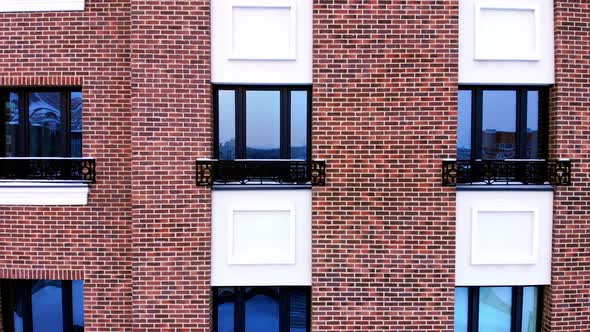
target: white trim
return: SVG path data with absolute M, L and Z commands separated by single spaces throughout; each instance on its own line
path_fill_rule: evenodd
M 474 60 L 516 61 L 537 61 L 541 60 L 540 49 L 541 42 L 540 29 L 540 19 L 539 6 L 534 4 L 526 4 L 515 2 L 485 1 L 479 1 L 475 3 L 474 24 Z M 481 33 L 481 9 L 503 10 L 510 11 L 533 11 L 535 28 L 535 51 L 528 54 L 524 54 L 507 57 L 494 54 L 486 53 L 481 50 L 480 44 L 485 42 L 480 35 Z
M 0 12 L 21 12 L 56 11 L 83 11 L 85 8 L 85 0 L 1 0 L 0 7 Z
M 292 265 L 296 264 L 295 250 L 296 248 L 296 227 L 295 208 L 294 204 L 272 204 L 271 206 L 265 205 L 262 201 L 258 204 L 252 205 L 236 205 L 228 207 L 227 222 L 227 254 L 228 252 L 227 261 L 229 265 L 239 265 L 268 264 L 277 265 L 281 264 L 288 265 Z M 274 256 L 270 253 L 264 257 L 250 257 L 244 258 L 236 257 L 233 246 L 234 242 L 234 214 L 239 211 L 248 211 L 271 212 L 280 211 L 289 213 L 289 255 L 284 257 Z M 274 236 L 268 233 L 263 236 Z
M 232 61 L 234 60 L 245 61 L 249 60 L 256 61 L 295 61 L 297 57 L 297 21 L 296 2 L 293 0 L 276 0 L 271 2 L 262 0 L 251 0 L 247 2 L 239 1 L 234 1 L 228 6 L 229 12 L 227 16 L 229 19 L 228 21 L 229 31 L 232 37 L 227 39 L 228 44 L 228 50 L 230 50 L 230 54 L 228 60 Z M 239 53 L 234 50 L 233 43 L 233 38 L 236 38 L 233 34 L 233 12 L 234 8 L 244 8 L 253 9 L 257 8 L 264 9 L 289 9 L 291 20 L 290 32 L 291 46 L 288 53 L 284 56 L 269 57 L 265 56 L 252 56 Z
M 499 264 L 504 265 L 527 265 L 536 264 L 538 260 L 539 244 L 539 211 L 536 209 L 525 209 L 514 207 L 488 207 L 482 208 L 475 206 L 472 207 L 471 225 L 471 265 L 495 265 Z M 525 212 L 533 214 L 532 252 L 530 256 L 518 256 L 514 255 L 507 257 L 490 256 L 481 254 L 475 245 L 474 245 L 479 237 L 478 216 L 479 212 Z
M 88 205 L 89 184 L 78 182 L 54 182 L 48 181 L 44 182 L 22 181 L 2 181 L 0 184 L 0 205 L 23 205 L 32 206 L 55 205 Z

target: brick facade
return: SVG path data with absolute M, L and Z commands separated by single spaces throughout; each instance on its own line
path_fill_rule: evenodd
M 130 330 L 132 326 L 132 232 L 131 187 L 132 183 L 130 57 L 130 2 L 126 0 L 88 1 L 85 12 L 25 13 L 0 13 L 0 83 L 4 86 L 81 86 L 84 98 L 83 119 L 83 154 L 95 157 L 99 166 L 97 183 L 92 186 L 88 205 L 80 207 L 30 206 L 1 206 L 0 211 L 0 278 L 85 278 L 85 318 L 88 331 Z
M 404 329 L 416 331 L 453 331 L 454 251 L 454 191 L 440 187 L 440 161 L 455 154 L 456 134 L 458 39 L 458 1 L 401 1 L 387 4 L 331 2 L 316 3 L 314 9 L 314 78 L 313 147 L 314 157 L 327 159 L 329 172 L 328 186 L 314 191 L 313 212 L 313 267 L 312 314 L 314 331 L 398 331 Z
M 205 0 L 87 0 L 85 12 L 25 13 L 0 13 L 0 86 L 82 86 L 83 96 L 83 155 L 96 158 L 98 173 L 87 206 L 0 206 L 0 278 L 46 279 L 84 279 L 86 331 L 210 331 L 211 190 L 195 185 L 194 159 L 212 156 L 212 135 L 210 47 L 210 2 Z M 319 1 L 314 2 L 313 99 L 313 157 L 328 161 L 328 186 L 313 189 L 313 244 L 312 331 L 452 331 L 455 261 L 455 190 L 440 186 L 441 160 L 456 154 L 458 62 L 458 1 L 412 0 L 383 2 Z M 590 121 L 584 113 L 590 104 L 589 5 L 581 0 L 555 0 L 556 83 L 552 91 L 550 146 L 552 157 L 573 158 L 574 186 L 555 190 L 552 286 L 545 289 L 544 331 L 590 331 L 590 226 L 588 220 Z
M 553 228 L 552 286 L 548 287 L 545 299 L 545 308 L 544 331 L 590 331 L 590 264 L 590 226 L 589 215 L 590 189 L 589 185 L 590 177 L 590 136 L 588 130 L 590 123 L 587 114 L 590 102 L 590 6 L 586 1 L 555 0 L 556 83 L 552 93 L 552 106 L 550 110 L 551 141 L 550 148 L 554 158 L 570 158 L 573 162 L 572 171 L 573 185 L 567 188 L 561 187 L 555 191 Z

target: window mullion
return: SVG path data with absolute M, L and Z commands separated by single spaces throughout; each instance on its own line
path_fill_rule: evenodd
M 280 91 L 280 155 L 282 159 L 290 159 L 291 157 L 290 141 L 291 135 L 291 108 L 290 101 L 291 97 L 290 90 L 286 88 L 282 88 Z
M 235 92 L 236 99 L 235 104 L 235 126 L 236 134 L 235 159 L 241 159 L 246 158 L 246 111 L 246 92 L 244 88 L 237 88 Z
M 73 328 L 73 311 L 72 298 L 73 300 L 72 293 L 72 280 L 61 280 L 62 292 L 62 312 L 63 332 L 72 332 Z
M 512 288 L 512 302 L 511 325 L 512 325 L 511 330 L 513 332 L 521 332 L 522 326 L 522 316 L 523 294 L 523 286 L 516 286 Z
M 468 332 L 478 332 L 479 318 L 479 287 L 469 287 L 468 292 Z
M 279 332 L 289 332 L 290 321 L 289 308 L 289 303 L 290 289 L 286 288 L 280 288 L 279 291 Z
M 71 141 L 70 135 L 71 131 L 71 93 L 63 90 L 60 94 L 62 103 L 61 104 L 61 124 L 62 136 L 60 144 L 60 152 L 61 156 L 67 157 L 71 157 L 71 144 L 69 144 Z
M 7 117 L 8 111 L 7 107 L 9 99 L 9 91 L 0 91 L 0 111 L 2 111 L 2 122 L 0 126 L 0 134 L 2 138 L 2 146 L 0 146 L 0 157 L 7 157 L 6 144 L 6 135 Z
M 20 92 L 19 94 L 21 98 L 19 98 L 19 113 L 20 121 L 18 125 L 18 137 L 17 156 L 22 157 L 30 157 L 29 132 L 29 92 Z
M 527 158 L 527 90 L 523 88 L 518 88 L 516 92 L 517 98 L 517 106 L 516 113 L 517 117 L 516 122 L 516 128 L 517 132 L 516 139 L 517 144 L 516 149 L 518 159 L 519 158 Z
M 21 287 L 23 287 L 24 298 L 23 319 L 23 332 L 33 332 L 32 304 L 32 289 L 35 282 L 32 280 L 22 280 L 21 283 Z
M 235 290 L 236 298 L 234 312 L 234 322 L 235 332 L 245 332 L 245 304 L 246 300 L 245 291 L 246 287 L 236 287 Z
M 483 90 L 480 88 L 475 88 L 472 93 L 472 102 L 473 106 L 472 111 L 472 154 L 471 152 L 472 159 L 481 159 L 482 155 L 482 126 L 483 116 L 482 112 L 483 108 Z

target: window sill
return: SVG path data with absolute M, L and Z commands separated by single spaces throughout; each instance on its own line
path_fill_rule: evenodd
M 0 8 L 0 12 L 33 12 L 68 11 L 83 11 L 85 8 L 85 0 L 10 0 L 3 0 Z
M 32 206 L 55 205 L 88 205 L 89 184 L 85 182 L 73 181 L 37 181 L 15 180 L 4 180 L 0 182 L 0 205 L 23 205 Z

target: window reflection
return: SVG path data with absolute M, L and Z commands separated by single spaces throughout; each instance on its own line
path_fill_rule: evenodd
M 72 92 L 70 99 L 70 124 L 70 135 L 71 157 L 82 157 L 82 92 Z
M 5 116 L 4 120 L 5 132 L 5 149 L 7 157 L 13 157 L 18 156 L 17 148 L 18 136 L 18 130 L 20 119 L 20 113 L 19 98 L 18 94 L 14 93 L 9 93 L 8 100 L 5 106 Z
M 61 109 L 61 94 L 52 92 L 45 92 L 41 93 L 29 93 L 29 156 L 34 157 L 40 157 L 63 156 L 63 152 L 59 151 L 60 143 L 62 140 Z
M 306 294 L 304 290 L 296 290 L 291 294 L 289 303 L 290 327 L 290 332 L 307 332 L 307 317 L 308 307 L 307 298 Z
M 62 288 L 61 281 L 55 280 L 40 280 L 33 283 L 32 292 L 32 308 L 33 330 L 35 332 L 49 332 L 62 331 L 63 327 L 62 300 Z
M 468 332 L 468 293 L 469 289 L 466 287 L 456 287 L 455 290 L 455 313 L 454 320 L 455 332 Z
M 218 115 L 219 119 L 218 122 L 219 144 L 218 142 L 219 150 L 219 159 L 224 160 L 232 160 L 236 158 L 235 119 L 235 91 L 231 90 L 218 90 Z
M 307 108 L 308 110 L 307 100 L 308 96 L 306 91 L 292 91 L 291 94 L 291 159 L 301 159 L 305 160 L 307 156 L 307 135 L 308 131 L 307 124 Z
M 245 332 L 279 332 L 279 304 L 278 299 L 273 296 L 274 291 L 270 289 L 264 293 L 260 292 L 247 299 L 245 306 Z M 253 289 L 251 289 L 246 291 L 247 293 Z
M 541 158 L 538 148 L 540 146 L 539 143 L 539 91 L 527 91 L 527 127 L 526 131 L 527 141 L 526 154 L 526 158 L 532 159 Z
M 479 294 L 479 331 L 511 332 L 512 287 L 481 287 Z
M 246 158 L 251 159 L 280 159 L 280 91 L 263 91 L 251 90 L 246 92 Z
M 458 125 L 457 160 L 467 160 L 471 159 L 471 132 L 472 110 L 472 90 L 460 90 L 458 96 Z
M 84 282 L 81 280 L 73 280 L 72 283 L 72 310 L 73 318 L 74 332 L 83 331 L 84 329 L 84 299 L 83 292 Z
M 482 159 L 507 159 L 516 158 L 516 91 L 504 90 L 483 90 L 482 127 Z
M 523 287 L 523 296 L 522 325 L 521 332 L 535 332 L 537 329 L 537 323 L 538 301 L 538 296 L 539 296 L 537 287 Z

